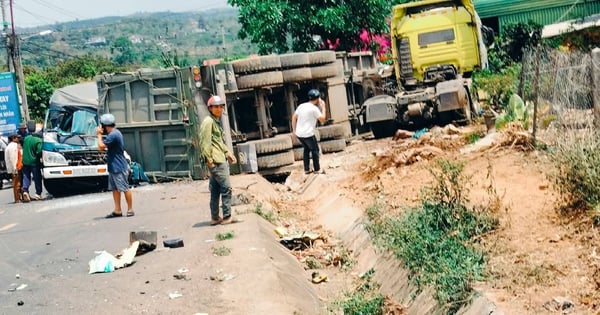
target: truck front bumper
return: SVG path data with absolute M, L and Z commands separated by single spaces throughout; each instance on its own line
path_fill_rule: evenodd
M 60 179 L 71 178 L 86 177 L 107 176 L 108 174 L 107 167 L 106 163 L 102 165 L 78 166 L 50 167 L 44 167 L 42 173 L 44 179 Z

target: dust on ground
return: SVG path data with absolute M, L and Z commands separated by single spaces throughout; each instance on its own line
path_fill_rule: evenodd
M 600 256 L 595 252 L 599 237 L 598 232 L 585 218 L 566 218 L 557 213 L 557 196 L 545 173 L 553 167 L 545 153 L 533 150 L 528 133 L 512 125 L 504 131 L 486 136 L 481 126 L 457 128 L 453 126 L 435 128 L 415 139 L 412 133 L 398 133 L 394 138 L 355 141 L 342 153 L 322 156 L 328 177 L 333 178 L 337 188 L 360 208 L 364 210 L 378 198 L 385 200 L 388 209 L 401 213 L 408 206 L 416 205 L 420 199 L 421 189 L 431 182 L 429 170 L 434 165 L 433 160 L 440 158 L 466 162 L 465 172 L 471 175 L 470 198 L 472 204 L 492 206 L 501 223 L 499 230 L 482 239 L 481 245 L 489 251 L 487 270 L 490 275 L 485 282 L 475 283 L 475 289 L 492 301 L 506 314 L 530 313 L 539 314 L 558 311 L 563 307 L 576 314 L 596 314 L 600 308 Z M 350 271 L 352 266 L 347 253 L 327 228 L 316 223 L 314 210 L 319 202 L 318 197 L 304 198 L 298 194 L 298 188 L 288 181 L 288 185 L 276 184 L 279 195 L 267 198 L 279 214 L 272 222 L 293 231 L 312 231 L 324 236 L 305 250 L 295 251 L 298 260 L 308 269 L 318 267 L 330 274 L 329 278 L 336 284 L 318 287 L 321 300 L 330 301 L 340 296 L 340 289 L 348 289 L 352 280 L 359 275 Z M 310 178 L 298 172 L 292 172 L 293 183 L 306 181 Z

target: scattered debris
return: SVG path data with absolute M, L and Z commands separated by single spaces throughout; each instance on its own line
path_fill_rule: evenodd
M 123 250 L 123 252 L 114 256 L 109 253 L 105 251 L 97 252 L 98 254 L 95 258 L 89 261 L 89 274 L 107 272 L 111 272 L 117 269 L 125 267 L 132 264 L 133 260 L 136 255 L 137 250 L 139 245 L 139 241 L 135 241 L 128 248 Z
M 236 277 L 232 274 L 223 273 L 223 270 L 219 269 L 220 270 L 217 270 L 215 275 L 211 275 L 209 278 L 214 281 L 221 281 L 219 282 L 231 280 L 235 278 Z
M 130 234 L 130 244 L 136 241 L 139 241 L 139 246 L 137 251 L 136 256 L 142 255 L 146 253 L 154 250 L 157 246 L 157 231 L 131 231 Z
M 169 240 L 164 240 L 163 243 L 164 247 L 171 248 L 175 248 L 184 247 L 184 243 L 182 239 L 171 239 Z
M 570 300 L 564 297 L 556 297 L 549 301 L 545 303 L 544 304 L 544 308 L 545 308 L 550 311 L 562 311 L 564 315 L 564 313 L 574 311 L 575 306 L 573 302 Z
M 15 275 L 16 279 L 20 279 L 21 275 L 20 277 L 20 274 L 17 274 Z
M 16 289 L 17 291 L 25 289 L 28 285 L 26 284 L 23 284 L 19 285 Z
M 274 230 L 275 234 L 276 234 L 281 238 L 285 237 L 288 233 L 287 229 L 284 227 L 278 226 L 280 227 L 275 228 Z
M 326 274 L 318 272 L 313 272 L 311 281 L 316 284 L 323 282 L 327 282 L 328 280 L 328 278 Z
M 304 232 L 302 233 L 285 237 L 280 240 L 280 243 L 286 247 L 291 250 L 303 249 L 311 247 L 316 240 L 322 237 L 317 233 Z
M 169 293 L 169 298 L 171 299 L 175 299 L 183 296 L 184 295 L 177 291 L 176 291 Z
M 402 315 L 407 314 L 406 308 L 395 301 L 391 298 L 387 296 L 385 296 L 384 301 L 384 314 L 389 315 Z
M 19 306 L 23 306 L 24 304 L 24 303 L 22 300 L 18 302 L 17 305 Z

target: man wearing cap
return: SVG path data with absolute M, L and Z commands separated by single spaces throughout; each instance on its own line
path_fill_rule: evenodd
M 218 96 L 212 96 L 207 103 L 210 114 L 203 121 L 200 128 L 200 145 L 201 155 L 208 167 L 210 173 L 209 184 L 210 195 L 211 225 L 223 224 L 227 224 L 235 222 L 231 214 L 231 204 L 232 190 L 229 178 L 230 172 L 227 160 L 231 163 L 236 163 L 236 158 L 229 150 L 224 141 L 223 134 L 223 129 L 221 125 L 220 119 L 224 111 L 225 101 Z M 219 198 L 222 202 L 222 207 L 223 217 L 219 217 Z
M 321 96 L 319 90 L 315 89 L 311 89 L 308 93 L 308 97 L 309 101 L 298 106 L 292 117 L 292 134 L 298 138 L 303 147 L 303 163 L 305 174 L 309 174 L 313 171 L 310 170 L 310 156 L 312 153 L 314 172 L 318 174 L 322 174 L 325 172 L 320 168 L 319 155 L 319 149 L 315 134 L 315 128 L 317 121 L 324 122 L 326 117 L 325 102 L 319 97 Z
M 13 134 L 8 137 L 10 142 L 5 150 L 5 160 L 7 171 L 12 177 L 12 184 L 13 188 L 14 202 L 17 203 L 21 202 L 21 171 L 22 165 L 21 150 L 20 139 L 18 134 Z
M 18 128 L 17 133 L 17 134 L 20 138 L 21 144 L 22 145 L 25 138 L 30 134 L 25 123 L 21 123 Z
M 127 218 L 135 215 L 133 208 L 133 199 L 128 180 L 129 170 L 129 166 L 125 156 L 123 135 L 116 127 L 116 120 L 113 114 L 107 113 L 101 116 L 99 120 L 100 124 L 96 129 L 99 150 L 107 150 L 108 187 L 108 190 L 112 191 L 114 206 L 114 210 L 104 217 L 108 219 L 122 217 L 123 215 L 121 203 L 121 192 L 125 196 L 127 207 Z M 106 134 L 106 139 L 102 136 Z

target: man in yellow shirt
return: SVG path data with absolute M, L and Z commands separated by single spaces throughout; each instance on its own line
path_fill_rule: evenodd
M 201 155 L 208 167 L 210 173 L 209 184 L 210 195 L 211 225 L 223 224 L 227 224 L 235 222 L 231 214 L 231 204 L 232 190 L 229 178 L 230 173 L 227 159 L 231 164 L 236 163 L 236 158 L 229 150 L 226 145 L 223 138 L 223 129 L 221 125 L 220 119 L 224 111 L 225 101 L 218 96 L 212 96 L 207 103 L 208 108 L 211 114 L 203 120 L 200 129 L 200 137 Z M 222 202 L 223 217 L 219 217 L 219 198 Z

